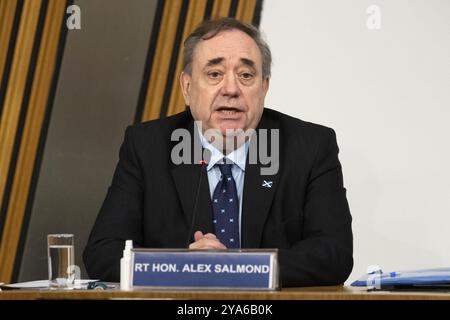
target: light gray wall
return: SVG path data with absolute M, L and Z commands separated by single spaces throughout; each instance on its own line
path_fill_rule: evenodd
M 118 152 L 126 126 L 133 123 L 157 1 L 153 0 L 135 0 L 131 1 L 113 0 L 80 0 L 74 2 L 81 7 L 81 30 L 68 31 L 67 40 L 39 178 L 18 281 L 47 279 L 47 271 L 46 234 L 51 233 L 75 233 L 76 263 L 82 267 L 84 277 L 85 273 L 81 255 L 94 220 L 105 196 L 118 158 Z
M 450 39 L 450 1 L 428 0 L 339 0 L 265 0 L 261 28 L 265 33 L 274 55 L 273 75 L 266 105 L 308 121 L 324 124 L 336 129 L 349 201 L 354 220 L 355 267 L 349 282 L 362 275 L 369 264 L 378 264 L 386 271 L 404 269 L 450 266 Z M 370 30 L 366 27 L 367 9 L 371 5 L 378 5 L 381 10 L 381 30 Z

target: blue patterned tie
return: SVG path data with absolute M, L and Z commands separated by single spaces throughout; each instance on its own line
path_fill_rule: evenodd
M 219 168 L 222 174 L 213 194 L 213 201 L 214 221 L 215 233 L 218 239 L 228 248 L 240 248 L 239 227 L 239 204 L 237 194 L 236 184 L 231 172 L 232 164 L 216 164 Z

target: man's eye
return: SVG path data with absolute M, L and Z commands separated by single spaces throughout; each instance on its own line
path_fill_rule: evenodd
M 253 78 L 253 74 L 252 73 L 248 73 L 246 72 L 241 74 L 241 78 L 245 80 L 249 80 Z
M 219 72 L 215 71 L 211 72 L 209 72 L 208 75 L 210 78 L 215 79 L 219 78 L 221 74 Z

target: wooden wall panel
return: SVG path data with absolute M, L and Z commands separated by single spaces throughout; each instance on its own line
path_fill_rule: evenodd
M 239 1 L 237 12 L 235 17 L 241 21 L 248 23 L 252 23 L 255 14 L 255 10 L 257 2 L 257 0 L 248 0 L 244 1 Z
M 2 0 L 0 3 L 0 79 L 2 79 L 4 72 L 6 59 L 9 47 L 9 42 L 11 38 L 11 33 L 13 25 L 17 4 L 17 0 Z
M 229 12 L 232 1 L 230 0 L 215 0 L 213 7 L 212 12 L 211 18 L 214 19 L 218 18 L 225 17 L 229 16 Z
M 167 80 L 168 71 L 170 67 L 170 60 L 178 23 L 178 19 L 182 4 L 182 0 L 172 0 L 167 2 L 166 0 L 157 43 L 156 51 L 154 58 L 153 70 L 151 72 L 150 80 L 147 88 L 147 92 L 144 106 L 142 119 L 147 120 L 159 118 L 161 105 L 162 104 L 165 87 Z
M 6 208 L 6 214 L 2 230 L 0 248 L 0 281 L 10 282 L 16 258 L 16 252 L 21 236 L 23 219 L 29 193 L 30 182 L 35 166 L 36 153 L 41 135 L 42 125 L 47 106 L 50 89 L 55 69 L 56 58 L 60 39 L 61 28 L 66 6 L 66 0 L 41 1 L 37 0 L 28 0 L 24 2 L 13 62 L 5 98 L 2 118 L 0 124 L 0 195 L 4 192 L 8 170 L 14 169 L 12 184 L 8 199 L 1 198 L 9 202 L 1 207 Z M 14 144 L 18 145 L 17 163 L 10 164 Z M 24 117 L 23 127 L 19 126 L 19 116 Z M 38 21 L 44 21 L 41 27 Z
M 27 1 L 24 5 L 14 54 L 8 86 L 4 89 L 6 93 L 2 110 L 2 116 L 0 120 L 0 195 L 3 195 L 5 189 L 8 172 L 21 108 L 32 51 L 41 4 L 40 0 L 34 1 Z
M 172 115 L 180 112 L 185 109 L 183 97 L 180 89 L 178 84 L 179 82 L 179 75 L 181 74 L 183 65 L 183 56 L 182 52 L 184 46 L 180 45 L 177 62 L 176 71 L 174 76 L 172 88 L 170 96 L 170 100 L 168 108 L 167 115 Z M 204 16 L 204 12 L 206 7 L 206 0 L 198 0 L 191 3 L 188 11 L 186 23 L 184 27 L 183 35 L 183 39 L 186 39 L 188 35 L 192 32 L 197 25 L 202 22 Z

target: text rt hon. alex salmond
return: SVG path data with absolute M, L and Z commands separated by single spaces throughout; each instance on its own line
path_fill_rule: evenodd
M 279 248 L 281 286 L 308 286 L 341 284 L 347 279 L 353 267 L 351 217 L 346 197 L 335 134 L 332 129 L 300 120 L 264 107 L 264 100 L 269 87 L 271 60 L 270 49 L 256 28 L 233 19 L 227 18 L 203 22 L 186 40 L 184 46 L 184 67 L 180 82 L 187 110 L 176 115 L 127 127 L 116 171 L 84 252 L 84 261 L 90 277 L 113 282 L 119 281 L 120 268 L 119 263 L 127 239 L 132 239 L 137 247 L 156 248 L 223 249 L 230 248 Z

